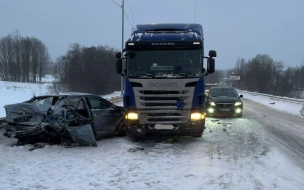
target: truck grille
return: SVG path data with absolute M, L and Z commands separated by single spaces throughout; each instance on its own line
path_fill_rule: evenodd
M 176 91 L 154 91 L 148 90 L 150 91 L 146 91 L 140 90 L 138 96 L 138 102 L 140 106 L 141 107 L 145 109 L 177 109 L 177 101 L 183 101 L 185 107 L 191 107 L 192 102 L 186 101 L 188 100 L 190 95 L 188 91 L 180 91 L 182 92 Z
M 136 106 L 139 117 L 140 124 L 184 124 L 190 121 L 190 112 L 192 105 L 193 95 L 195 86 L 186 86 L 190 82 L 195 82 L 199 79 L 192 78 L 193 79 L 147 79 L 145 80 L 135 79 L 131 82 L 141 83 L 142 87 L 133 87 L 135 98 Z M 148 84 L 153 83 L 157 83 L 163 82 L 168 84 L 169 83 L 174 83 L 174 86 L 158 87 L 152 87 Z M 183 106 L 180 105 L 183 104 Z

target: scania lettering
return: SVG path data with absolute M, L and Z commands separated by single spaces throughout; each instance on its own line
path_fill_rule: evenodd
M 159 82 L 154 83 L 150 82 L 152 83 L 149 83 L 150 87 L 179 87 L 177 83 L 176 82 L 174 83 L 157 83 Z
M 127 134 L 135 140 L 143 139 L 148 135 L 155 135 L 170 134 L 182 136 L 186 136 L 201 137 L 205 128 L 205 76 L 215 71 L 215 63 L 216 51 L 210 49 L 208 57 L 204 55 L 204 46 L 203 29 L 200 24 L 168 23 L 170 24 L 145 24 L 137 25 L 132 29 L 131 36 L 125 44 L 125 49 L 121 52 L 117 52 L 116 72 L 122 75 L 124 80 L 123 103 L 127 113 L 125 117 L 125 126 Z M 207 60 L 205 66 L 203 60 Z

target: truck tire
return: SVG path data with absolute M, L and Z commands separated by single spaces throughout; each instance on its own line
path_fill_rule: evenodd
M 199 127 L 198 125 L 195 132 L 194 130 L 192 136 L 196 138 L 197 138 L 202 136 L 205 129 L 206 129 L 205 124 L 204 122 L 203 125 L 202 123 Z
M 141 129 L 145 131 L 138 131 L 138 127 L 140 126 L 136 125 L 128 125 L 126 128 L 126 132 L 127 136 L 129 136 L 132 140 L 132 141 L 136 142 L 134 141 L 141 141 L 145 140 L 146 136 L 146 132 L 144 128 Z
M 136 135 L 132 137 L 132 140 L 135 142 L 141 141 L 145 141 L 146 138 L 145 135 Z
M 119 137 L 126 136 L 127 135 L 125 130 L 124 123 L 125 122 L 121 122 L 118 126 L 116 132 L 117 130 L 117 136 L 121 136 Z

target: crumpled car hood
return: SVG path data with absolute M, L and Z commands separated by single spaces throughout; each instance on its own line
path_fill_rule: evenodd
M 17 104 L 13 104 L 4 106 L 4 107 L 6 111 L 6 121 L 9 122 L 15 123 L 26 122 L 30 121 L 31 122 L 41 122 L 44 116 L 47 115 L 47 112 L 50 107 L 51 106 L 32 104 L 34 103 L 19 103 Z
M 97 146 L 94 135 L 91 125 L 91 120 L 82 116 L 75 111 L 64 108 L 52 107 L 46 105 L 33 103 L 19 103 L 4 106 L 6 111 L 6 118 L 7 124 L 5 128 L 4 136 L 17 138 L 20 141 L 27 143 L 34 143 L 37 141 L 56 141 L 61 140 L 64 146 L 65 146 L 63 142 L 67 142 L 67 139 L 73 140 L 75 145 L 82 146 Z

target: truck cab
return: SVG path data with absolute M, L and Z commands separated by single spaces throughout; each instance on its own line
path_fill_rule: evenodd
M 216 51 L 210 49 L 208 57 L 204 55 L 204 42 L 202 25 L 196 24 L 178 24 L 171 23 L 167 24 L 146 24 L 136 25 L 131 32 L 131 36 L 126 42 L 123 57 L 121 51 L 116 54 L 117 61 L 116 66 L 117 73 L 122 75 L 124 79 L 124 87 L 123 100 L 127 113 L 125 120 L 127 134 L 134 139 L 141 139 L 150 134 L 164 134 L 171 133 L 183 136 L 188 136 L 201 137 L 205 128 L 205 82 L 204 77 L 209 74 L 214 72 L 215 68 L 215 63 Z M 204 66 L 204 59 L 207 59 L 207 64 Z M 122 60 L 125 60 L 125 65 L 122 64 Z

